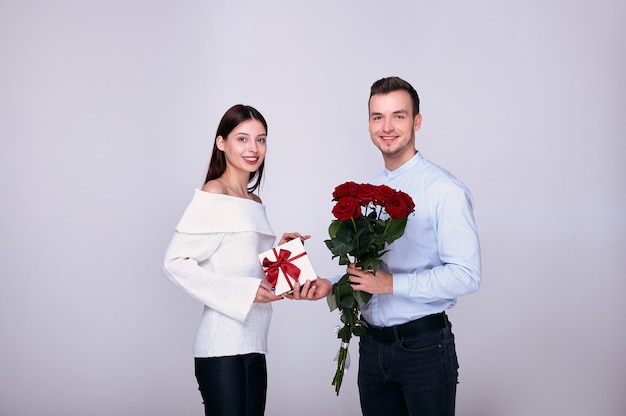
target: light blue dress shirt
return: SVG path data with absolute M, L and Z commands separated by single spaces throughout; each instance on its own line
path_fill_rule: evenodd
M 447 171 L 423 158 L 418 152 L 412 159 L 394 171 L 384 170 L 370 182 L 375 185 L 384 184 L 407 193 L 412 197 L 415 204 L 415 212 L 409 216 L 404 235 L 390 245 L 383 259 L 387 266 L 382 268 L 393 275 L 393 294 L 374 295 L 368 304 L 362 307 L 361 311 L 366 321 L 375 326 L 389 326 L 401 324 L 431 314 L 441 312 L 455 305 L 458 297 L 478 290 L 481 278 L 480 246 L 473 214 L 473 198 L 467 187 Z

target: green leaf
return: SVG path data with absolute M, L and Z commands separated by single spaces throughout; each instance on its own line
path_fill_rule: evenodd
M 342 277 L 342 278 L 338 284 L 338 288 L 342 296 L 347 295 L 353 294 L 353 290 L 349 281 L 349 275 L 347 274 L 343 276 Z
M 372 295 L 370 293 L 362 291 L 354 291 L 354 297 L 359 305 L 361 305 L 365 304 L 371 299 Z
M 334 238 L 336 239 L 328 240 L 324 241 L 331 252 L 334 256 L 344 256 L 354 249 L 355 246 L 352 240 L 348 239 Z
M 328 229 L 329 237 L 330 235 L 331 239 L 336 237 L 337 233 L 340 229 L 344 227 L 344 223 L 341 221 L 337 220 L 333 220 L 330 225 Z
M 356 304 L 352 307 L 348 308 L 344 308 L 342 311 L 342 322 L 351 327 L 355 326 L 355 324 L 358 319 L 358 309 L 356 308 Z
M 330 294 L 326 296 L 327 303 L 331 312 L 338 308 L 337 301 L 335 297 L 334 292 L 331 292 Z
M 335 302 L 337 305 L 339 307 L 341 299 L 341 296 L 338 284 L 334 284 L 333 287 L 332 294 L 335 299 Z
M 345 296 L 342 293 L 341 299 L 339 304 L 341 308 L 352 308 L 356 305 L 356 301 L 354 297 L 349 295 Z
M 358 326 L 353 328 L 352 333 L 356 336 L 365 336 L 367 333 L 367 328 Z
M 346 273 L 340 279 L 334 286 L 335 287 L 342 285 L 349 284 L 349 277 L 350 275 Z
M 383 262 L 379 259 L 371 257 L 367 258 L 358 264 L 365 270 L 372 270 L 374 275 L 377 272 Z
M 401 218 L 399 219 L 388 219 L 389 223 L 387 229 L 385 233 L 386 240 L 389 244 L 394 241 L 403 235 L 407 222 L 407 218 Z
M 337 230 L 337 232 L 334 238 L 333 239 L 345 240 L 346 241 L 353 241 L 355 237 L 356 232 L 353 227 L 349 226 L 343 226 Z
M 368 323 L 366 321 L 359 319 L 355 322 L 355 323 L 360 326 L 364 327 L 368 327 Z
M 351 337 L 351 329 L 349 326 L 345 325 L 338 331 L 337 336 L 338 338 L 342 339 L 343 342 L 349 342 L 349 341 Z

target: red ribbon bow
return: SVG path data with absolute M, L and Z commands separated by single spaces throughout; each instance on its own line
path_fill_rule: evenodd
M 276 256 L 276 261 L 272 261 L 265 257 L 262 262 L 262 266 L 266 269 L 266 274 L 268 282 L 274 286 L 276 286 L 278 280 L 279 270 L 281 270 L 285 276 L 291 290 L 293 286 L 289 278 L 293 279 L 295 283 L 298 279 L 301 270 L 295 265 L 291 263 L 294 260 L 307 254 L 303 252 L 289 259 L 291 252 L 287 250 L 280 249 L 278 254 L 275 248 L 273 248 L 274 255 Z

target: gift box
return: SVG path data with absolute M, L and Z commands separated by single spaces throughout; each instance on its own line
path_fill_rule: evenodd
M 266 274 L 266 279 L 275 289 L 277 295 L 292 291 L 296 282 L 300 282 L 302 286 L 307 280 L 311 281 L 315 280 L 317 276 L 311 264 L 302 242 L 299 238 L 296 238 L 262 253 L 258 255 L 262 265 Z

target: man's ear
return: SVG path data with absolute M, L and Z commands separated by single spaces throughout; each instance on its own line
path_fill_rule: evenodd
M 420 129 L 422 121 L 422 118 L 421 113 L 418 113 L 414 118 L 414 132 L 416 132 Z

